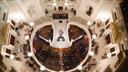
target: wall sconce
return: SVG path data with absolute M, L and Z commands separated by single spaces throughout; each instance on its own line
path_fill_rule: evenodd
M 55 2 L 54 1 L 53 6 L 57 6 L 57 3 Z
M 66 2 L 63 4 L 66 6 L 70 5 Z

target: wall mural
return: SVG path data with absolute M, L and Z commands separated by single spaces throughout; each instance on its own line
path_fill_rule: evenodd
M 4 23 L 0 25 L 0 44 L 6 44 L 7 38 L 7 33 L 9 29 L 8 28 L 8 24 L 6 23 Z

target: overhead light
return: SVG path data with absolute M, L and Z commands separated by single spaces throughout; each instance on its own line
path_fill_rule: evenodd
M 66 6 L 70 5 L 66 2 L 63 4 Z
M 25 38 L 25 40 L 28 40 L 29 39 L 29 35 L 26 35 Z
M 92 51 L 91 50 L 89 54 L 92 56 L 94 55 L 94 52 Z
M 92 24 L 91 21 L 88 21 L 87 24 L 90 25 Z
M 65 2 L 68 2 L 68 0 L 65 0 Z
M 53 6 L 56 6 L 58 4 L 55 2 L 54 1 Z
M 127 40 L 126 36 L 124 39 L 125 40 Z
M 30 26 L 33 26 L 34 24 L 34 22 L 30 22 Z
M 45 68 L 42 64 L 42 66 L 40 66 L 40 70 L 43 71 L 45 70 Z
M 25 15 L 24 17 L 23 13 L 19 12 L 14 12 L 16 13 L 11 13 L 9 14 L 9 18 L 13 19 L 14 21 L 19 22 L 21 20 L 26 20 Z
M 29 56 L 31 57 L 32 56 L 32 52 L 29 52 L 28 55 Z
M 65 72 L 61 70 L 61 71 L 58 72 Z
M 101 21 L 104 22 L 107 20 L 103 18 L 102 19 L 101 17 Z
M 16 19 L 17 24 L 19 21 L 20 23 L 20 19 Z
M 110 52 L 109 54 L 108 52 L 107 57 L 109 57 L 110 59 L 111 56 Z
M 82 65 L 78 65 L 77 69 L 80 70 L 84 69 L 83 68 Z
M 14 55 L 10 55 L 10 59 L 14 59 L 15 56 Z
M 96 39 L 96 35 L 94 33 L 92 36 L 93 39 Z
M 102 21 L 103 22 L 105 22 L 109 17 L 110 19 L 111 15 L 109 12 L 105 11 L 102 11 L 98 13 L 96 18 Z

